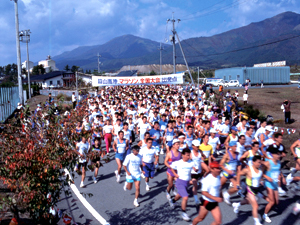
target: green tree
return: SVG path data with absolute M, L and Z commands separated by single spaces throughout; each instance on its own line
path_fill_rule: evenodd
M 73 65 L 71 69 L 72 72 L 77 72 L 80 67 L 75 65 Z
M 32 74 L 34 75 L 38 75 L 45 74 L 45 72 L 46 72 L 44 67 L 41 63 L 41 65 L 34 66 L 32 70 Z
M 68 63 L 64 68 L 65 71 L 69 71 L 70 69 Z
M 7 75 L 11 75 L 12 67 L 12 65 L 11 64 L 7 64 L 5 67 L 5 74 Z
M 157 75 L 155 71 L 153 69 L 150 73 L 150 75 Z

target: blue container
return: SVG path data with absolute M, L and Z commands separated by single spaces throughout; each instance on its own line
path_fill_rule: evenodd
M 264 84 L 286 84 L 290 82 L 290 67 L 286 66 L 288 67 L 243 67 L 229 68 L 217 70 L 215 72 L 215 78 L 220 78 L 228 81 L 233 80 L 238 80 L 241 84 L 245 83 L 246 78 L 251 80 L 251 84 L 260 84 L 260 83 L 262 79 Z

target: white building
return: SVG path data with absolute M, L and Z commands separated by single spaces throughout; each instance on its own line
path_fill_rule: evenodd
M 28 73 L 27 64 L 27 60 L 23 62 L 22 65 L 22 69 L 25 69 Z M 29 61 L 29 70 L 31 73 L 34 65 L 34 63 L 30 61 Z
M 60 69 L 56 68 L 56 64 L 54 60 L 51 59 L 50 55 L 48 55 L 46 60 L 39 61 L 38 64 L 39 65 L 43 65 L 45 69 L 46 73 L 48 73 L 52 71 L 57 71 Z

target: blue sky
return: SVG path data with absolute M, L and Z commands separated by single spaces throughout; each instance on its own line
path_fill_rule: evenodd
M 176 28 L 181 39 L 203 36 L 210 36 L 271 17 L 286 11 L 300 12 L 300 0 L 294 0 L 182 0 L 18 0 L 19 12 L 20 30 L 30 29 L 32 33 L 29 48 L 31 61 L 35 62 L 45 59 L 47 55 L 55 56 L 65 51 L 71 50 L 79 46 L 86 46 L 102 44 L 115 37 L 127 34 L 131 34 L 161 42 L 165 41 L 171 33 L 171 25 L 166 23 L 167 19 L 172 17 L 172 11 L 176 19 L 181 19 L 181 23 L 176 23 Z M 14 2 L 9 0 L 1 0 L 0 7 L 0 66 L 10 63 L 16 63 L 16 46 L 15 33 Z M 26 58 L 25 44 L 21 43 L 21 53 L 22 63 Z

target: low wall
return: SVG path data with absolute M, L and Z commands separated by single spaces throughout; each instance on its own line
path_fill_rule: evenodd
M 43 95 L 47 95 L 45 96 L 49 95 L 50 92 L 51 94 L 51 95 L 55 97 L 59 94 L 63 94 L 67 96 L 70 96 L 71 97 L 74 91 L 72 90 L 60 90 L 54 89 L 56 90 L 52 89 L 54 90 L 45 89 L 41 89 L 43 90 L 40 90 L 40 94 Z M 95 96 L 95 91 L 91 91 L 88 93 L 92 96 Z

